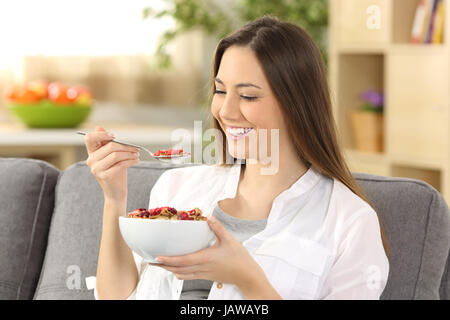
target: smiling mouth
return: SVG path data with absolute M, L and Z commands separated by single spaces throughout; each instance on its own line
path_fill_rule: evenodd
M 255 128 L 247 127 L 227 127 L 226 129 L 226 133 L 233 139 L 237 139 L 242 138 L 248 135 L 255 130 L 253 129 Z

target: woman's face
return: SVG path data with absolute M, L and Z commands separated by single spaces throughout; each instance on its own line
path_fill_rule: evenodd
M 212 102 L 211 111 L 225 133 L 229 152 L 234 157 L 240 159 L 256 159 L 261 160 L 259 148 L 267 148 L 265 153 L 271 157 L 276 156 L 271 154 L 271 147 L 273 143 L 281 144 L 287 135 L 279 104 L 272 91 L 257 57 L 249 47 L 237 46 L 231 46 L 224 52 L 215 81 L 216 90 Z M 256 144 L 258 149 L 250 154 L 249 143 Z M 271 136 L 271 129 L 279 129 L 279 139 L 275 136 Z M 266 131 L 267 143 L 260 138 L 262 131 Z

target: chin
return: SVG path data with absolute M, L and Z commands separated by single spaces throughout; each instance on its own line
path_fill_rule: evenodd
M 248 153 L 245 147 L 246 146 L 238 146 L 240 145 L 234 142 L 236 141 L 228 140 L 227 141 L 228 149 L 228 153 L 233 157 L 237 159 L 241 159 L 244 160 L 246 159 L 248 155 L 246 154 Z
M 235 150 L 231 150 L 229 149 L 228 151 L 231 157 L 232 156 L 234 158 L 241 160 L 245 160 L 247 157 L 245 152 L 235 152 Z

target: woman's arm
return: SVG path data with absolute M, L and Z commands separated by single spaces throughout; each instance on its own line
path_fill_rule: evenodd
M 86 148 L 89 155 L 86 163 L 103 191 L 104 197 L 103 225 L 97 270 L 96 285 L 94 292 L 95 298 L 108 299 L 117 299 L 126 298 L 136 285 L 137 281 L 137 269 L 131 252 L 123 241 L 118 224 L 118 218 L 126 212 L 127 194 L 127 169 L 139 162 L 138 155 L 140 149 L 111 142 L 114 136 L 100 126 L 96 126 L 94 132 L 88 133 L 85 137 Z
M 96 290 L 99 299 L 127 299 L 136 287 L 139 279 L 137 267 L 133 257 L 132 252 L 124 241 L 120 232 L 118 221 L 119 216 L 123 216 L 126 211 L 126 201 L 117 202 L 112 200 L 105 199 L 103 219 L 103 224 L 98 263 L 96 279 Z
M 387 258 L 383 247 L 377 214 L 372 209 L 361 212 L 356 217 L 343 234 L 341 238 L 337 257 L 324 283 L 319 299 L 336 299 L 343 300 L 356 299 L 360 300 L 373 299 L 379 300 L 387 281 L 389 270 L 389 262 Z

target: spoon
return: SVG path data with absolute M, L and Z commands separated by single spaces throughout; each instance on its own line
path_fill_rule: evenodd
M 116 139 L 114 139 L 110 142 L 115 142 L 123 145 L 130 146 L 146 151 L 150 156 L 162 162 L 179 163 L 180 163 L 185 159 L 190 156 L 190 152 L 184 152 L 181 154 L 177 154 L 166 156 L 168 155 L 157 156 L 153 153 L 144 147 L 126 142 L 120 141 Z M 80 131 L 75 132 L 81 135 L 85 135 L 88 133 Z

